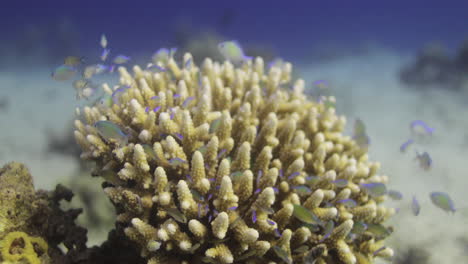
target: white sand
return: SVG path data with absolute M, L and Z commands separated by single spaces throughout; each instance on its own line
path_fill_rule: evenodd
M 37 71 L 15 72 L 0 72 L 0 96 L 7 96 L 11 102 L 7 112 L 0 112 L 0 120 L 2 129 L 0 133 L 0 163 L 3 164 L 9 161 L 18 161 L 26 163 L 35 179 L 35 185 L 40 188 L 51 188 L 63 177 L 69 177 L 75 169 L 76 165 L 73 159 L 56 155 L 47 155 L 43 152 L 47 149 L 47 136 L 45 132 L 49 129 L 56 132 L 63 131 L 72 119 L 75 107 L 74 92 L 70 83 L 63 83 L 52 80 L 48 69 L 41 69 Z M 55 93 L 55 100 L 51 95 Z
M 468 213 L 458 212 L 454 215 L 449 215 L 433 206 L 430 202 L 428 195 L 430 191 L 445 191 L 452 195 L 457 207 L 468 207 L 468 203 L 463 199 L 468 182 L 466 173 L 468 137 L 466 130 L 468 126 L 468 109 L 461 95 L 440 91 L 425 93 L 411 91 L 403 87 L 398 81 L 397 70 L 408 59 L 389 52 L 375 52 L 365 56 L 343 59 L 319 65 L 303 67 L 300 75 L 310 83 L 314 80 L 328 80 L 338 99 L 338 111 L 348 117 L 348 132 L 355 117 L 360 117 L 366 124 L 371 140 L 370 159 L 382 162 L 382 173 L 390 176 L 390 187 L 402 191 L 405 196 L 403 202 L 392 202 L 388 204 L 402 209 L 392 220 L 396 230 L 388 244 L 396 249 L 412 245 L 427 248 L 432 254 L 431 263 L 460 263 L 467 260 L 456 240 L 459 236 L 468 236 L 465 225 Z M 46 144 L 46 127 L 56 131 L 62 131 L 73 117 L 76 103 L 74 92 L 69 83 L 62 83 L 51 80 L 49 69 L 43 69 L 35 72 L 0 72 L 0 96 L 9 96 L 11 103 L 8 112 L 0 112 L 0 120 L 2 129 L 0 133 L 0 164 L 13 160 L 26 163 L 34 176 L 36 185 L 41 188 L 52 188 L 59 180 L 72 175 L 76 168 L 74 160 L 53 155 L 44 155 Z M 418 119 L 424 120 L 436 129 L 432 142 L 419 149 L 429 151 L 433 159 L 433 169 L 428 172 L 422 171 L 414 160 L 414 148 L 404 155 L 399 152 L 399 146 L 410 135 L 409 122 Z M 416 217 L 412 215 L 409 208 L 412 194 L 419 198 L 422 208 L 421 214 Z M 57 90 L 57 99 L 48 101 L 45 94 L 50 90 Z

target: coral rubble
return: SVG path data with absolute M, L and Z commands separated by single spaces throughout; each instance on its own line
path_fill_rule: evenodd
M 236 67 L 227 61 L 221 64 L 206 58 L 200 67 L 194 65 L 192 56 L 187 53 L 180 64 L 172 59 L 158 63 L 165 71 L 153 72 L 134 66 L 132 75 L 123 67 L 119 67 L 120 85 L 112 88 L 104 83 L 103 90 L 114 99 L 111 105 L 95 105 L 77 110 L 75 137 L 82 150 L 81 158 L 96 163 L 93 175 L 105 178 L 103 189 L 117 209 L 116 236 L 125 236 L 131 240 L 147 263 L 303 263 L 313 259 L 318 263 L 372 263 L 375 257 L 391 258 L 394 251 L 384 246 L 384 238 L 392 232 L 382 224 L 396 211 L 381 205 L 387 196 L 372 197 L 360 184 L 365 183 L 386 183 L 389 177 L 378 174 L 379 163 L 369 161 L 367 153 L 351 137 L 342 135 L 346 119 L 335 114 L 335 109 L 324 101 L 310 101 L 304 94 L 304 80 L 291 81 L 292 65 L 288 63 L 266 69 L 260 57 Z M 356 202 L 356 207 L 342 202 L 349 198 Z

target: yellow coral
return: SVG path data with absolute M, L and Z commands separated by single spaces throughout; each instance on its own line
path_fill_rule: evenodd
M 165 259 L 177 259 L 181 262 L 194 255 L 193 264 L 200 261 L 225 263 L 242 262 L 251 263 L 291 261 L 302 264 L 308 259 L 315 259 L 317 263 L 329 263 L 338 260 L 344 263 L 354 263 L 363 259 L 374 259 L 370 251 L 376 249 L 370 240 L 377 236 L 367 231 L 365 236 L 352 230 L 355 223 L 382 224 L 395 212 L 380 205 L 385 197 L 372 197 L 360 188 L 360 183 L 377 182 L 386 183 L 387 178 L 376 175 L 381 164 L 368 161 L 366 150 L 361 148 L 350 138 L 342 134 L 347 119 L 335 113 L 333 97 L 311 100 L 304 95 L 304 80 L 291 81 L 292 65 L 287 63 L 265 70 L 263 59 L 257 58 L 236 68 L 229 62 L 219 63 L 207 58 L 202 65 L 180 66 L 172 59 L 152 62 L 167 70 L 156 73 L 135 66 L 133 76 L 123 66 L 118 69 L 121 84 L 130 86 L 114 102 L 112 107 L 104 110 L 96 106 L 86 107 L 76 122 L 75 138 L 83 150 L 82 157 L 96 162 L 98 171 L 105 168 L 114 172 L 119 179 L 110 180 L 105 192 L 115 204 L 126 235 L 141 246 L 141 255 L 152 263 L 159 263 Z M 93 126 L 97 120 L 109 120 L 116 124 L 129 137 L 126 145 L 112 144 L 103 139 Z M 353 199 L 357 205 L 353 208 L 340 203 L 347 199 Z M 387 257 L 392 254 L 391 248 L 379 252 L 378 257 Z M 294 212 L 294 204 L 301 205 L 306 212 Z M 189 54 L 184 54 L 184 63 L 193 57 Z M 113 93 L 109 86 L 104 86 L 108 93 Z
M 7 234 L 0 243 L 0 251 L 3 261 L 9 262 L 7 261 L 16 262 L 21 260 L 25 260 L 32 264 L 40 264 L 41 262 L 39 257 L 43 254 L 46 254 L 48 249 L 48 245 L 46 241 L 39 237 L 31 237 L 25 233 L 19 231 L 15 231 Z

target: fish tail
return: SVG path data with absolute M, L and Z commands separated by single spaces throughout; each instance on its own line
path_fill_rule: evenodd
M 253 56 L 248 56 L 244 55 L 243 57 L 243 61 L 246 62 L 253 60 Z

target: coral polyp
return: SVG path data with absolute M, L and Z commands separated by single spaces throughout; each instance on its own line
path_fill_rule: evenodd
M 186 53 L 181 64 L 172 59 L 160 63 L 158 73 L 134 65 L 132 75 L 123 67 L 119 67 L 120 85 L 111 88 L 105 83 L 102 89 L 114 99 L 107 105 L 98 104 L 77 110 L 75 137 L 82 149 L 81 157 L 96 164 L 93 174 L 105 178 L 104 191 L 117 208 L 117 230 L 135 243 L 148 263 L 305 263 L 312 259 L 319 263 L 371 263 L 375 257 L 391 258 L 394 252 L 383 245 L 385 237 L 390 234 L 390 229 L 382 225 L 396 211 L 381 205 L 387 195 L 374 196 L 362 184 L 387 183 L 388 177 L 377 174 L 380 164 L 368 160 L 367 149 L 362 149 L 351 137 L 343 135 L 346 118 L 336 115 L 334 107 L 327 103 L 335 99 L 311 100 L 304 95 L 304 80 L 291 80 L 292 64 L 284 63 L 266 69 L 260 57 L 236 67 L 228 61 L 219 63 L 206 58 L 200 67 L 194 64 L 191 55 Z M 102 129 L 102 120 L 112 125 Z

